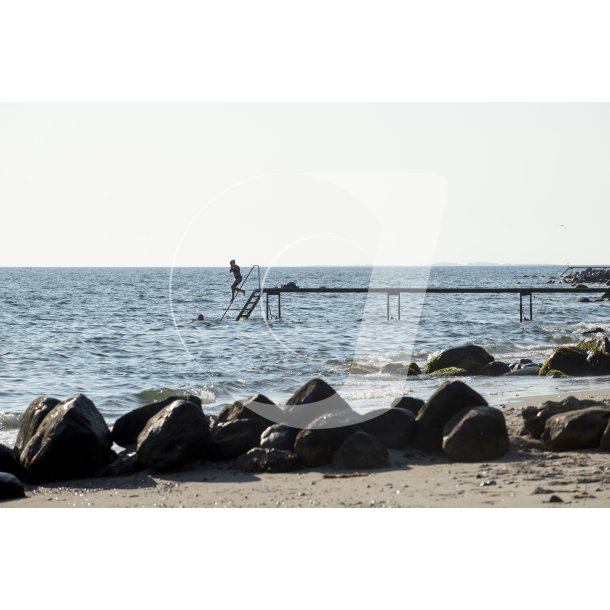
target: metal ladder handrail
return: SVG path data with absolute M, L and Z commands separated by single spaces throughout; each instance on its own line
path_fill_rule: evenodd
M 258 287 L 259 293 L 261 289 L 260 270 L 260 265 L 253 265 L 246 277 L 238 287 L 239 290 L 244 286 L 251 274 L 256 267 L 258 271 Z M 221 322 L 228 312 L 234 302 L 235 297 L 231 299 L 231 300 L 222 317 L 221 318 Z

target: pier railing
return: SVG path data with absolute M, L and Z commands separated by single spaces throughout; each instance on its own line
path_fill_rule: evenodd
M 430 287 L 422 288 L 381 287 L 377 288 L 370 287 L 366 288 L 347 287 L 335 288 L 324 287 L 314 288 L 279 288 L 263 288 L 262 293 L 266 295 L 266 304 L 267 320 L 271 317 L 269 301 L 269 295 L 277 295 L 277 319 L 281 319 L 281 295 L 286 293 L 293 294 L 329 294 L 385 293 L 387 297 L 387 320 L 391 319 L 390 314 L 390 296 L 397 295 L 397 319 L 400 319 L 401 312 L 400 295 L 406 293 L 419 294 L 519 294 L 519 301 L 520 321 L 533 320 L 532 294 L 598 294 L 603 293 L 609 288 L 568 288 L 546 287 L 519 288 L 513 287 L 463 287 L 441 288 Z M 529 319 L 524 314 L 523 298 L 529 296 Z

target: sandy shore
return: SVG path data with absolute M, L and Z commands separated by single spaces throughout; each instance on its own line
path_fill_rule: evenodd
M 84 480 L 26 488 L 27 498 L 1 503 L 1 508 L 54 507 L 225 507 L 493 507 L 610 507 L 610 454 L 595 450 L 555 453 L 543 452 L 539 441 L 517 435 L 521 427 L 521 407 L 535 405 L 549 398 L 558 399 L 571 395 L 610 401 L 610 390 L 559 394 L 527 398 L 504 409 L 511 439 L 511 450 L 500 459 L 484 464 L 451 463 L 442 457 L 423 454 L 413 449 L 392 452 L 392 469 L 344 474 L 327 469 L 283 474 L 247 474 L 222 466 L 197 465 L 174 473 L 160 474 L 145 472 L 128 477 Z

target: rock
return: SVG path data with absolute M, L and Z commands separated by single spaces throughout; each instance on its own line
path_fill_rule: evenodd
M 336 451 L 332 457 L 332 464 L 333 468 L 350 470 L 359 469 L 372 469 L 388 467 L 388 453 L 386 447 L 374 436 L 363 431 L 359 430 L 347 437 Z
M 363 418 L 351 410 L 342 412 L 328 414 L 317 418 L 297 434 L 295 445 L 295 452 L 305 466 L 312 467 L 324 466 L 330 463 L 334 453 L 346 438 L 359 429 Z
M 539 375 L 540 368 L 537 364 L 533 366 L 526 366 L 522 368 L 513 369 L 505 375 L 512 376 L 535 376 Z
M 79 478 L 91 476 L 110 459 L 112 442 L 110 431 L 104 419 L 91 401 L 81 393 L 56 405 L 41 421 L 34 434 L 20 454 L 20 462 L 29 481 L 37 483 Z
M 14 474 L 5 472 L 0 472 L 0 501 L 22 498 L 25 497 L 25 490 L 22 483 Z
M 403 449 L 412 443 L 415 433 L 415 416 L 410 410 L 394 407 L 389 409 L 379 409 L 366 413 L 363 423 L 358 427 L 363 431 L 373 436 L 389 449 Z
M 416 417 L 425 402 L 423 399 L 418 398 L 410 396 L 403 396 L 394 400 L 391 405 L 392 408 L 400 408 L 410 410 Z
M 112 428 L 112 436 L 113 442 L 122 447 L 129 447 L 136 444 L 138 437 L 150 419 L 166 407 L 178 400 L 185 400 L 196 405 L 201 406 L 201 399 L 196 396 L 189 396 L 185 398 L 180 396 L 171 396 L 163 400 L 145 405 L 132 410 L 117 419 Z
M 21 453 L 29 441 L 34 435 L 38 427 L 44 418 L 54 407 L 60 403 L 59 399 L 41 396 L 32 401 L 22 416 L 18 433 L 15 445 L 15 450 L 17 454 Z
M 499 361 L 493 361 L 483 366 L 479 371 L 478 375 L 491 376 L 500 376 L 511 372 L 510 366 L 506 363 Z
M 554 415 L 547 420 L 541 437 L 546 450 L 553 451 L 560 451 L 595 448 L 600 446 L 601 439 L 610 419 L 610 407 L 591 407 L 581 410 Z
M 451 368 L 462 368 L 466 370 L 471 374 L 476 373 L 483 366 L 495 359 L 483 348 L 476 345 L 469 344 L 444 350 L 438 351 L 430 355 L 426 363 L 425 372 L 429 374 L 442 369 Z
M 385 365 L 381 368 L 381 373 L 388 374 L 392 374 L 402 376 L 410 376 L 411 365 L 401 363 L 397 363 L 393 362 Z
M 491 460 L 503 456 L 509 449 L 509 438 L 504 415 L 499 409 L 491 407 L 476 407 L 462 410 L 452 417 L 444 427 L 442 448 L 451 460 L 461 462 L 475 462 Z
M 118 455 L 113 461 L 99 469 L 95 474 L 95 477 L 104 478 L 111 478 L 127 476 L 135 474 L 143 469 L 143 465 L 138 461 L 136 451 L 130 450 L 125 450 Z
M 568 375 L 588 375 L 591 371 L 589 364 L 587 361 L 588 353 L 586 350 L 570 346 L 562 346 L 555 349 L 549 358 L 543 364 L 539 371 L 539 375 L 544 376 L 551 370 L 556 370 Z
M 538 407 L 530 406 L 523 408 L 521 413 L 523 420 L 524 426 L 530 436 L 537 439 L 541 437 L 547 420 L 551 417 L 558 414 L 588 408 L 594 405 L 598 405 L 598 401 L 587 399 L 579 399 L 573 396 L 569 396 L 561 401 L 546 401 L 540 404 Z
M 348 404 L 339 396 L 331 386 L 324 381 L 316 378 L 309 381 L 303 386 L 287 401 L 284 413 L 284 422 L 296 428 L 304 428 L 315 419 L 328 414 L 352 411 Z
M 605 331 L 603 328 L 599 327 L 595 327 L 591 329 L 589 329 L 587 330 L 582 332 L 583 335 L 586 335 L 598 333 L 604 333 Z
M 586 297 L 579 297 L 576 302 L 587 303 L 591 302 L 590 298 Z
M 421 369 L 416 362 L 411 362 L 408 367 L 407 376 L 416 376 L 421 374 L 422 373 Z
M 284 417 L 283 410 L 268 398 L 260 393 L 247 399 L 240 401 L 236 401 L 232 405 L 226 406 L 221 410 L 218 416 L 218 422 L 222 422 L 233 421 L 239 419 L 258 419 L 266 421 L 268 426 L 282 421 Z
M 136 451 L 138 461 L 142 466 L 159 471 L 166 471 L 195 460 L 202 456 L 203 446 L 208 436 L 209 430 L 209 424 L 200 406 L 183 399 L 178 399 L 166 406 L 149 420 L 138 436 Z
M 299 460 L 295 453 L 291 451 L 271 448 L 264 448 L 258 447 L 250 450 L 245 454 L 239 457 L 236 462 L 237 468 L 246 472 L 289 472 L 298 469 L 300 466 Z
M 545 377 L 550 378 L 564 378 L 569 377 L 561 371 L 551 370 L 545 375 Z
M 442 450 L 443 432 L 443 427 L 456 413 L 468 407 L 488 406 L 487 402 L 481 395 L 464 383 L 458 380 L 444 382 L 438 387 L 421 409 L 416 419 L 416 427 L 415 444 L 420 450 L 430 452 Z
M 213 461 L 233 460 L 251 449 L 259 446 L 262 433 L 269 427 L 267 421 L 260 419 L 238 419 L 232 421 L 216 424 L 210 431 L 209 437 L 204 446 L 204 456 Z
M 377 373 L 380 371 L 379 367 L 372 365 L 365 364 L 359 363 L 351 363 L 347 369 L 350 374 L 361 375 L 367 375 Z
M 462 368 L 452 367 L 447 368 L 439 369 L 429 374 L 430 377 L 445 377 L 466 376 L 469 374 L 467 370 Z
M 13 450 L 2 444 L 0 444 L 0 472 L 10 473 L 19 478 L 22 476 L 22 471 L 20 463 Z
M 260 440 L 260 447 L 270 449 L 286 450 L 293 451 L 295 442 L 299 429 L 283 424 L 274 424 L 263 431 Z
M 610 451 L 610 422 L 609 422 L 604 431 L 601 438 L 600 443 L 600 449 L 604 451 Z

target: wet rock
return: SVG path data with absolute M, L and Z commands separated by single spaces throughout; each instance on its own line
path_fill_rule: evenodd
M 25 497 L 25 490 L 22 483 L 14 474 L 5 472 L 0 472 L 0 501 L 22 498 Z
M 388 467 L 388 453 L 386 448 L 376 437 L 361 430 L 359 430 L 347 437 L 336 451 L 332 457 L 332 466 L 337 469 L 345 469 L 349 470 L 360 469 L 372 469 Z
M 385 374 L 390 374 L 402 376 L 408 376 L 410 373 L 411 367 L 410 363 L 409 365 L 401 363 L 388 363 L 381 368 L 381 372 Z
M 416 427 L 415 444 L 421 451 L 433 452 L 442 450 L 443 432 L 443 427 L 456 413 L 468 407 L 488 406 L 487 402 L 481 395 L 464 383 L 458 380 L 442 383 L 424 405 L 416 418 Z
M 15 452 L 8 447 L 0 443 L 0 472 L 4 472 L 12 474 L 19 478 L 22 476 L 22 470 L 18 458 L 15 454 Z
M 595 448 L 600 446 L 602 436 L 610 418 L 610 408 L 600 406 L 554 415 L 547 420 L 541 437 L 546 450 L 553 451 L 560 451 Z
M 201 406 L 201 398 L 191 395 L 186 397 L 176 396 L 171 396 L 163 400 L 145 405 L 132 410 L 117 419 L 112 428 L 112 436 L 113 442 L 122 447 L 129 447 L 136 444 L 139 435 L 152 417 L 158 414 L 161 410 L 178 400 L 185 400 L 193 404 Z
M 236 462 L 237 468 L 246 472 L 288 472 L 296 470 L 301 466 L 298 458 L 295 453 L 291 451 L 271 448 L 264 448 L 258 447 L 250 450 L 245 454 L 239 457 Z
M 467 370 L 463 368 L 451 367 L 446 367 L 448 368 L 438 369 L 428 375 L 431 377 L 447 377 L 466 376 L 469 374 Z
M 145 467 L 160 471 L 164 471 L 172 469 L 201 457 L 203 446 L 209 434 L 208 421 L 200 406 L 183 399 L 179 399 L 166 406 L 149 420 L 142 431 L 138 436 L 136 452 L 138 462 Z
M 304 429 L 298 433 L 295 443 L 295 452 L 305 466 L 312 467 L 324 466 L 330 463 L 334 453 L 346 438 L 359 429 L 363 417 L 350 410 L 337 413 L 328 414 L 317 418 Z
M 231 405 L 226 406 L 220 411 L 217 422 L 222 422 L 233 421 L 239 419 L 260 419 L 266 421 L 268 426 L 282 421 L 284 414 L 282 409 L 265 396 L 261 394 L 257 394 L 247 399 L 235 402 Z
M 436 352 L 430 355 L 426 363 L 425 371 L 428 375 L 442 369 L 453 368 L 460 368 L 464 369 L 470 374 L 476 374 L 481 367 L 495 359 L 485 349 L 479 346 L 471 344 L 465 345 Z
M 413 442 L 415 431 L 415 416 L 410 410 L 394 407 L 389 409 L 378 409 L 367 413 L 363 422 L 360 426 L 360 429 L 373 436 L 389 449 L 403 449 Z
M 499 361 L 493 361 L 483 366 L 479 371 L 478 375 L 491 376 L 500 376 L 508 373 L 511 371 L 510 366 L 506 363 Z
M 86 396 L 79 394 L 56 405 L 42 420 L 34 434 L 20 454 L 20 461 L 27 479 L 36 483 L 79 478 L 91 476 L 110 459 L 112 441 L 110 431 L 104 419 L 95 406 Z
M 351 409 L 344 399 L 340 397 L 332 387 L 323 380 L 315 378 L 303 385 L 287 402 L 284 411 L 284 422 L 296 428 L 303 428 L 316 419 L 324 415 L 341 412 L 351 412 Z
M 512 376 L 535 376 L 539 375 L 540 371 L 539 366 L 536 365 L 532 366 L 527 366 L 520 368 L 509 370 L 511 371 L 505 374 Z
M 422 399 L 410 396 L 403 396 L 394 400 L 391 405 L 392 408 L 400 408 L 410 410 L 416 417 L 419 412 L 421 408 L 426 402 Z
M 411 362 L 408 367 L 407 376 L 416 376 L 421 374 L 422 373 L 421 369 L 416 362 Z
M 544 430 L 546 422 L 549 418 L 555 415 L 572 411 L 582 410 L 598 404 L 598 401 L 587 399 L 579 399 L 573 396 L 569 396 L 561 401 L 546 401 L 537 406 L 528 406 L 522 409 L 523 424 L 529 435 L 536 439 L 540 438 Z
M 601 300 L 610 300 L 610 290 L 604 292 L 601 297 Z
M 444 427 L 443 449 L 450 459 L 460 462 L 479 462 L 491 460 L 503 456 L 509 449 L 509 439 L 504 414 L 498 409 L 491 407 L 477 407 L 465 409 L 453 416 Z
M 577 300 L 577 302 L 585 303 L 589 303 L 591 302 L 590 298 L 586 297 L 579 297 Z
M 586 350 L 570 346 L 561 346 L 553 351 L 550 357 L 545 361 L 540 369 L 539 374 L 542 376 L 546 375 L 550 370 L 555 370 L 560 371 L 567 375 L 588 375 L 591 371 L 591 367 L 587 361 L 588 353 Z
M 583 335 L 595 334 L 596 333 L 602 333 L 606 331 L 603 328 L 599 327 L 595 327 L 591 329 L 589 329 L 587 330 L 582 332 Z
M 238 419 L 233 421 L 217 423 L 211 430 L 208 438 L 204 446 L 204 456 L 212 461 L 232 460 L 246 453 L 251 449 L 259 446 L 262 433 L 269 427 L 267 421 L 260 419 Z
M 300 430 L 284 424 L 274 424 L 263 431 L 261 435 L 260 444 L 261 448 L 284 450 L 293 451 L 296 438 L 297 435 Z
M 38 427 L 44 418 L 54 407 L 60 403 L 59 399 L 41 396 L 37 398 L 28 406 L 21 419 L 18 435 L 15 444 L 15 451 L 19 454 L 21 453 L 29 441 L 34 435 Z
M 552 370 L 550 370 L 545 376 L 545 377 L 550 378 L 564 378 L 568 377 L 568 376 L 560 371 Z
M 359 363 L 353 363 L 348 366 L 348 373 L 356 375 L 366 375 L 378 373 L 380 370 L 378 366 Z

